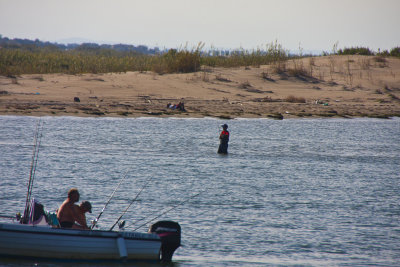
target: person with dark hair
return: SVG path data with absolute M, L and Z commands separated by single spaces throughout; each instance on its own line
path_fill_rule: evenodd
M 220 143 L 218 151 L 219 154 L 226 154 L 228 153 L 228 149 L 229 135 L 228 126 L 229 125 L 226 124 L 222 125 L 223 130 L 222 131 L 220 134 L 219 139 L 220 139 Z
M 71 188 L 68 192 L 68 196 L 67 198 L 62 204 L 57 211 L 57 218 L 60 224 L 61 228 L 72 228 L 75 222 L 78 218 L 78 214 L 76 212 L 75 207 L 75 203 L 79 201 L 80 196 L 79 191 L 75 188 Z

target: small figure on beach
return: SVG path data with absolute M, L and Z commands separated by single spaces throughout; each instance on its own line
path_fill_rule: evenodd
M 227 154 L 228 152 L 229 133 L 228 129 L 228 125 L 227 124 L 223 124 L 225 125 L 222 125 L 223 130 L 222 131 L 220 134 L 219 139 L 220 139 L 220 143 L 218 151 L 219 154 Z
M 177 103 L 179 104 L 173 104 L 169 103 L 167 104 L 167 108 L 169 108 L 175 110 L 175 109 L 181 111 L 186 111 L 184 105 L 184 103 L 182 102 Z
M 184 103 L 183 102 L 179 102 L 177 106 L 177 109 L 181 111 L 186 111 L 184 105 Z
M 82 220 L 82 217 L 78 209 L 81 209 L 79 205 L 74 204 L 79 201 L 80 195 L 78 189 L 72 187 L 68 192 L 68 196 L 66 200 L 62 204 L 57 211 L 57 218 L 62 229 L 63 228 L 72 228 L 77 227 L 75 223 L 76 221 L 81 227 L 78 229 L 89 229 L 86 222 Z M 91 207 L 90 203 L 85 203 L 85 200 L 82 204 L 82 211 L 84 209 L 91 212 Z

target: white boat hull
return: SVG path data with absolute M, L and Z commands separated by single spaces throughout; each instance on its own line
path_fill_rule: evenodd
M 116 260 L 120 259 L 135 260 L 160 260 L 160 255 L 161 241 L 158 235 L 149 233 L 127 232 L 117 232 L 93 230 L 83 230 L 63 229 L 17 224 L 0 224 L 0 255 L 4 256 L 29 257 L 59 259 L 94 260 Z

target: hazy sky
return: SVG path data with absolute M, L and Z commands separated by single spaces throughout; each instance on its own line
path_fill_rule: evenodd
M 374 50 L 380 49 L 390 49 L 400 45 L 400 0 L 227 0 L 51 0 L 0 0 L 0 33 L 3 37 L 35 39 L 60 42 L 64 39 L 73 38 L 82 38 L 100 43 L 118 43 L 176 48 L 187 45 L 191 49 L 200 41 L 205 43 L 205 47 L 226 48 L 242 48 L 250 49 L 261 47 L 276 40 L 285 48 L 295 52 L 300 47 L 305 50 L 331 51 L 337 41 L 339 48 L 355 46 L 365 46 Z

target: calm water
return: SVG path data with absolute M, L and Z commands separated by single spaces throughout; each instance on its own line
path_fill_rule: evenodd
M 98 215 L 116 186 L 127 172 L 125 180 L 106 209 L 99 223 L 101 229 L 108 229 L 122 213 L 144 185 L 148 184 L 124 217 L 128 231 L 145 224 L 138 231 L 146 231 L 150 220 L 182 201 L 187 202 L 156 220 L 177 220 L 183 228 L 182 245 L 175 254 L 173 266 L 400 266 L 400 119 L 385 120 L 371 119 L 325 119 L 289 120 L 245 119 L 226 121 L 212 119 L 173 119 L 147 118 L 131 119 L 52 117 L 43 117 L 44 127 L 33 191 L 33 195 L 45 205 L 45 209 L 54 211 L 65 198 L 69 188 L 78 187 L 81 193 L 81 198 L 92 202 L 94 212 L 87 217 L 91 220 Z M 38 118 L 28 117 L 0 116 L 0 215 L 12 215 L 23 210 L 32 155 L 33 138 Z M 231 135 L 228 156 L 217 155 L 219 126 L 227 121 Z M 21 265 L 65 265 L 63 263 L 7 261 L 0 264 L 12 266 Z

